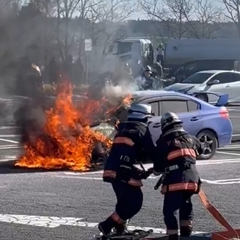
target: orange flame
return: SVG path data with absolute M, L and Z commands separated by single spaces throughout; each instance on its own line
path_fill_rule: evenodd
M 94 116 L 101 114 L 102 105 L 105 100 L 101 101 L 88 100 L 80 103 L 76 106 L 72 100 L 72 86 L 66 83 L 57 88 L 58 92 L 54 108 L 52 108 L 46 112 L 46 123 L 42 130 L 42 134 L 35 139 L 24 144 L 24 153 L 17 162 L 15 166 L 31 168 L 56 169 L 60 169 L 64 168 L 81 171 L 88 170 L 91 166 L 91 154 L 96 142 L 100 142 L 105 144 L 105 146 L 110 147 L 112 142 L 106 136 L 91 129 L 89 125 L 93 120 Z M 123 101 L 124 104 L 129 103 L 130 96 L 127 96 Z M 119 107 L 115 107 L 116 110 Z

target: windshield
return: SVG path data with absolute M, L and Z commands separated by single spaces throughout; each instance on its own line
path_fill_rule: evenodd
M 118 42 L 118 46 L 117 55 L 124 54 L 132 51 L 132 48 L 133 42 Z
M 212 73 L 196 73 L 183 80 L 182 83 L 187 83 L 200 84 L 204 82 L 210 77 L 214 74 Z

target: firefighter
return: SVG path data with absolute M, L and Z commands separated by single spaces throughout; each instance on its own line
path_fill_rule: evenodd
M 142 206 L 143 200 L 143 194 L 141 189 L 142 185 L 142 179 L 147 179 L 152 172 L 152 169 L 145 171 L 134 166 L 137 162 L 141 162 L 145 159 L 151 158 L 149 154 L 152 150 L 153 145 L 150 132 L 149 133 L 147 123 L 152 114 L 152 110 L 150 105 L 140 104 L 133 104 L 128 111 L 128 121 L 124 122 L 118 124 L 117 133 L 114 139 L 110 154 L 105 164 L 103 176 L 103 181 L 111 183 L 112 186 L 117 198 L 117 202 L 114 213 L 109 216 L 105 221 L 99 223 L 98 227 L 103 236 L 107 238 L 113 228 L 115 228 L 117 236 L 127 233 L 126 222 L 139 212 Z
M 152 71 L 150 66 L 146 66 L 146 67 L 142 75 L 135 79 L 135 81 L 137 84 L 140 90 L 151 90 L 156 89 L 155 80 L 152 76 Z
M 193 209 L 191 198 L 193 194 L 197 194 L 199 192 L 201 183 L 198 172 L 196 168 L 196 158 L 198 154 L 202 154 L 203 151 L 200 142 L 194 137 L 190 135 L 183 129 L 182 122 L 175 113 L 167 112 L 162 116 L 161 123 L 162 134 L 156 143 L 156 150 L 158 154 L 153 159 L 154 164 L 153 171 L 154 175 L 162 175 L 158 183 L 161 187 L 161 192 L 164 196 L 163 210 L 164 220 L 167 230 L 167 234 L 170 240 L 178 240 L 178 219 L 177 215 L 179 211 L 180 233 L 181 237 L 189 237 L 192 231 Z

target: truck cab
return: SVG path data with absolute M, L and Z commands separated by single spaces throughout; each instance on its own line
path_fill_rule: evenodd
M 148 65 L 152 65 L 154 60 L 154 54 L 153 47 L 151 41 L 147 39 L 131 38 L 127 38 L 122 40 L 117 41 L 116 45 L 115 46 L 115 51 L 112 53 L 117 56 L 122 63 L 128 63 L 132 69 L 133 68 L 134 68 L 141 63 L 140 65 L 143 66 Z

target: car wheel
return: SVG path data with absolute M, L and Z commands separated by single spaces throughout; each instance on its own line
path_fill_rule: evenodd
M 217 149 L 218 143 L 218 141 L 215 135 L 212 131 L 206 130 L 200 131 L 197 135 L 198 140 L 200 141 L 204 148 L 203 153 L 196 158 L 199 160 L 206 160 L 210 159 L 214 156 Z

